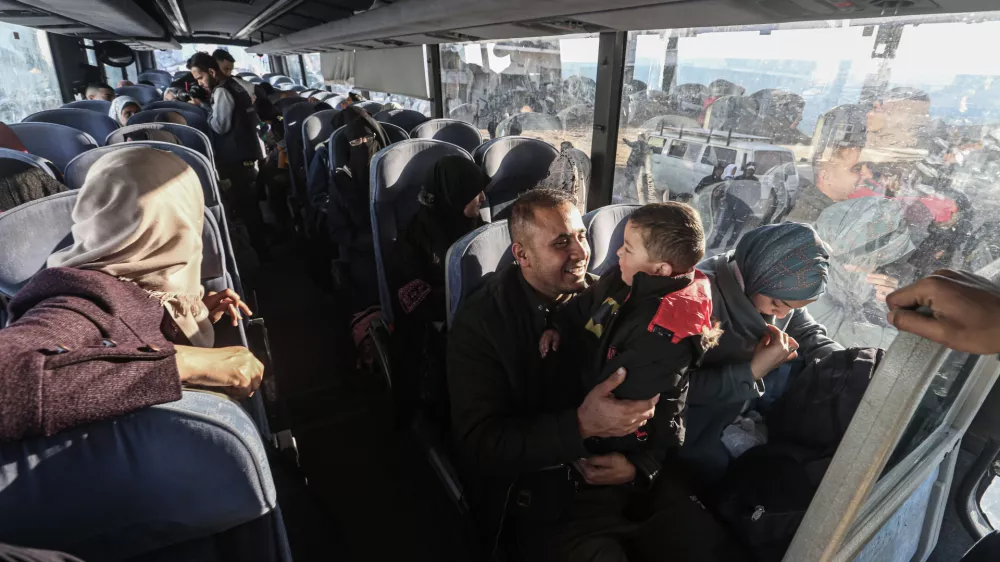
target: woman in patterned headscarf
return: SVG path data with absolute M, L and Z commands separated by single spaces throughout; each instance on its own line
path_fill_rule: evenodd
M 682 454 L 708 481 L 722 476 L 730 457 L 720 439 L 722 431 L 736 418 L 747 402 L 764 396 L 766 375 L 797 356 L 810 359 L 823 357 L 841 347 L 827 336 L 824 327 L 813 319 L 804 307 L 817 299 L 826 291 L 829 258 L 823 242 L 811 226 L 795 223 L 759 227 L 746 233 L 733 250 L 705 260 L 697 267 L 708 276 L 712 286 L 713 313 L 724 331 L 718 346 L 705 354 L 701 368 L 692 374 L 688 397 L 687 432 Z

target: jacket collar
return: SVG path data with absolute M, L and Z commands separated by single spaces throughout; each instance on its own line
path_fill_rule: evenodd
M 530 284 L 524 277 L 520 268 L 516 263 L 509 266 L 516 270 L 515 275 L 530 307 L 535 314 L 540 314 L 545 317 L 553 310 L 568 302 L 576 294 L 567 294 L 561 295 L 554 301 L 549 301 L 541 296 Z M 585 283 L 588 287 L 598 279 L 588 272 L 585 277 Z
M 661 297 L 685 288 L 691 284 L 695 276 L 695 271 L 687 274 L 669 277 L 651 275 L 641 272 L 637 272 L 634 276 L 629 298 L 642 299 L 651 296 L 657 296 Z M 620 276 L 620 268 L 616 273 Z

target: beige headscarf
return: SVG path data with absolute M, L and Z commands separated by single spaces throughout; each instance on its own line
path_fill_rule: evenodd
M 204 219 L 204 197 L 199 177 L 182 159 L 170 153 L 146 147 L 130 147 L 117 150 L 100 158 L 88 172 L 84 185 L 79 191 L 73 214 L 73 246 L 49 256 L 48 267 L 71 267 L 105 272 L 125 281 L 133 282 L 160 301 L 191 343 L 200 347 L 213 347 L 214 332 L 202 301 L 204 291 L 200 281 L 202 254 L 202 231 Z

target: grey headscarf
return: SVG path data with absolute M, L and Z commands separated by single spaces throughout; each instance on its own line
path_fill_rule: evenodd
M 132 104 L 140 108 L 141 111 L 141 104 L 133 98 L 128 96 L 117 96 L 111 103 L 111 107 L 109 111 L 109 116 L 120 126 L 125 126 L 126 124 L 121 121 L 121 112 L 127 105 Z

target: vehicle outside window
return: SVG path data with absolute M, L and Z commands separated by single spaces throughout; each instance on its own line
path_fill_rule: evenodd
M 541 139 L 558 148 L 566 140 L 589 155 L 591 151 L 599 38 L 596 34 L 572 36 L 506 40 L 493 42 L 441 44 L 442 72 L 446 117 L 465 121 L 478 127 L 486 139 L 515 135 L 521 135 Z
M 742 234 L 760 225 L 791 220 L 810 224 L 830 247 L 831 261 L 827 294 L 807 309 L 832 338 L 846 347 L 888 347 L 898 333 L 886 320 L 885 296 L 896 288 L 942 268 L 979 270 L 1000 259 L 1000 60 L 995 55 L 996 36 L 1000 35 L 1000 12 L 948 16 L 786 24 L 775 26 L 633 31 L 628 36 L 613 202 L 632 203 L 666 198 L 689 201 L 702 213 L 709 256 L 732 250 Z M 939 426 L 948 407 L 965 380 L 965 357 L 957 354 L 944 363 L 896 454 L 904 457 Z M 715 163 L 737 164 L 736 178 L 693 195 L 693 187 L 712 173 Z M 708 146 L 695 162 L 689 160 L 688 146 L 698 142 Z M 750 161 L 757 165 L 753 179 L 740 178 Z
M 209 44 L 183 44 L 181 50 L 155 51 L 154 56 L 157 68 L 173 73 L 187 70 L 186 65 L 188 59 L 196 52 L 206 52 L 210 54 L 220 48 L 227 50 L 235 59 L 234 70 L 239 71 L 253 72 L 259 76 L 270 72 L 270 63 L 267 55 L 260 56 L 248 52 L 242 47 L 236 46 Z
M 15 123 L 35 112 L 60 107 L 63 103 L 46 34 L 26 27 L 0 22 L 0 65 L 4 69 L 0 76 L 0 121 L 7 123 Z

